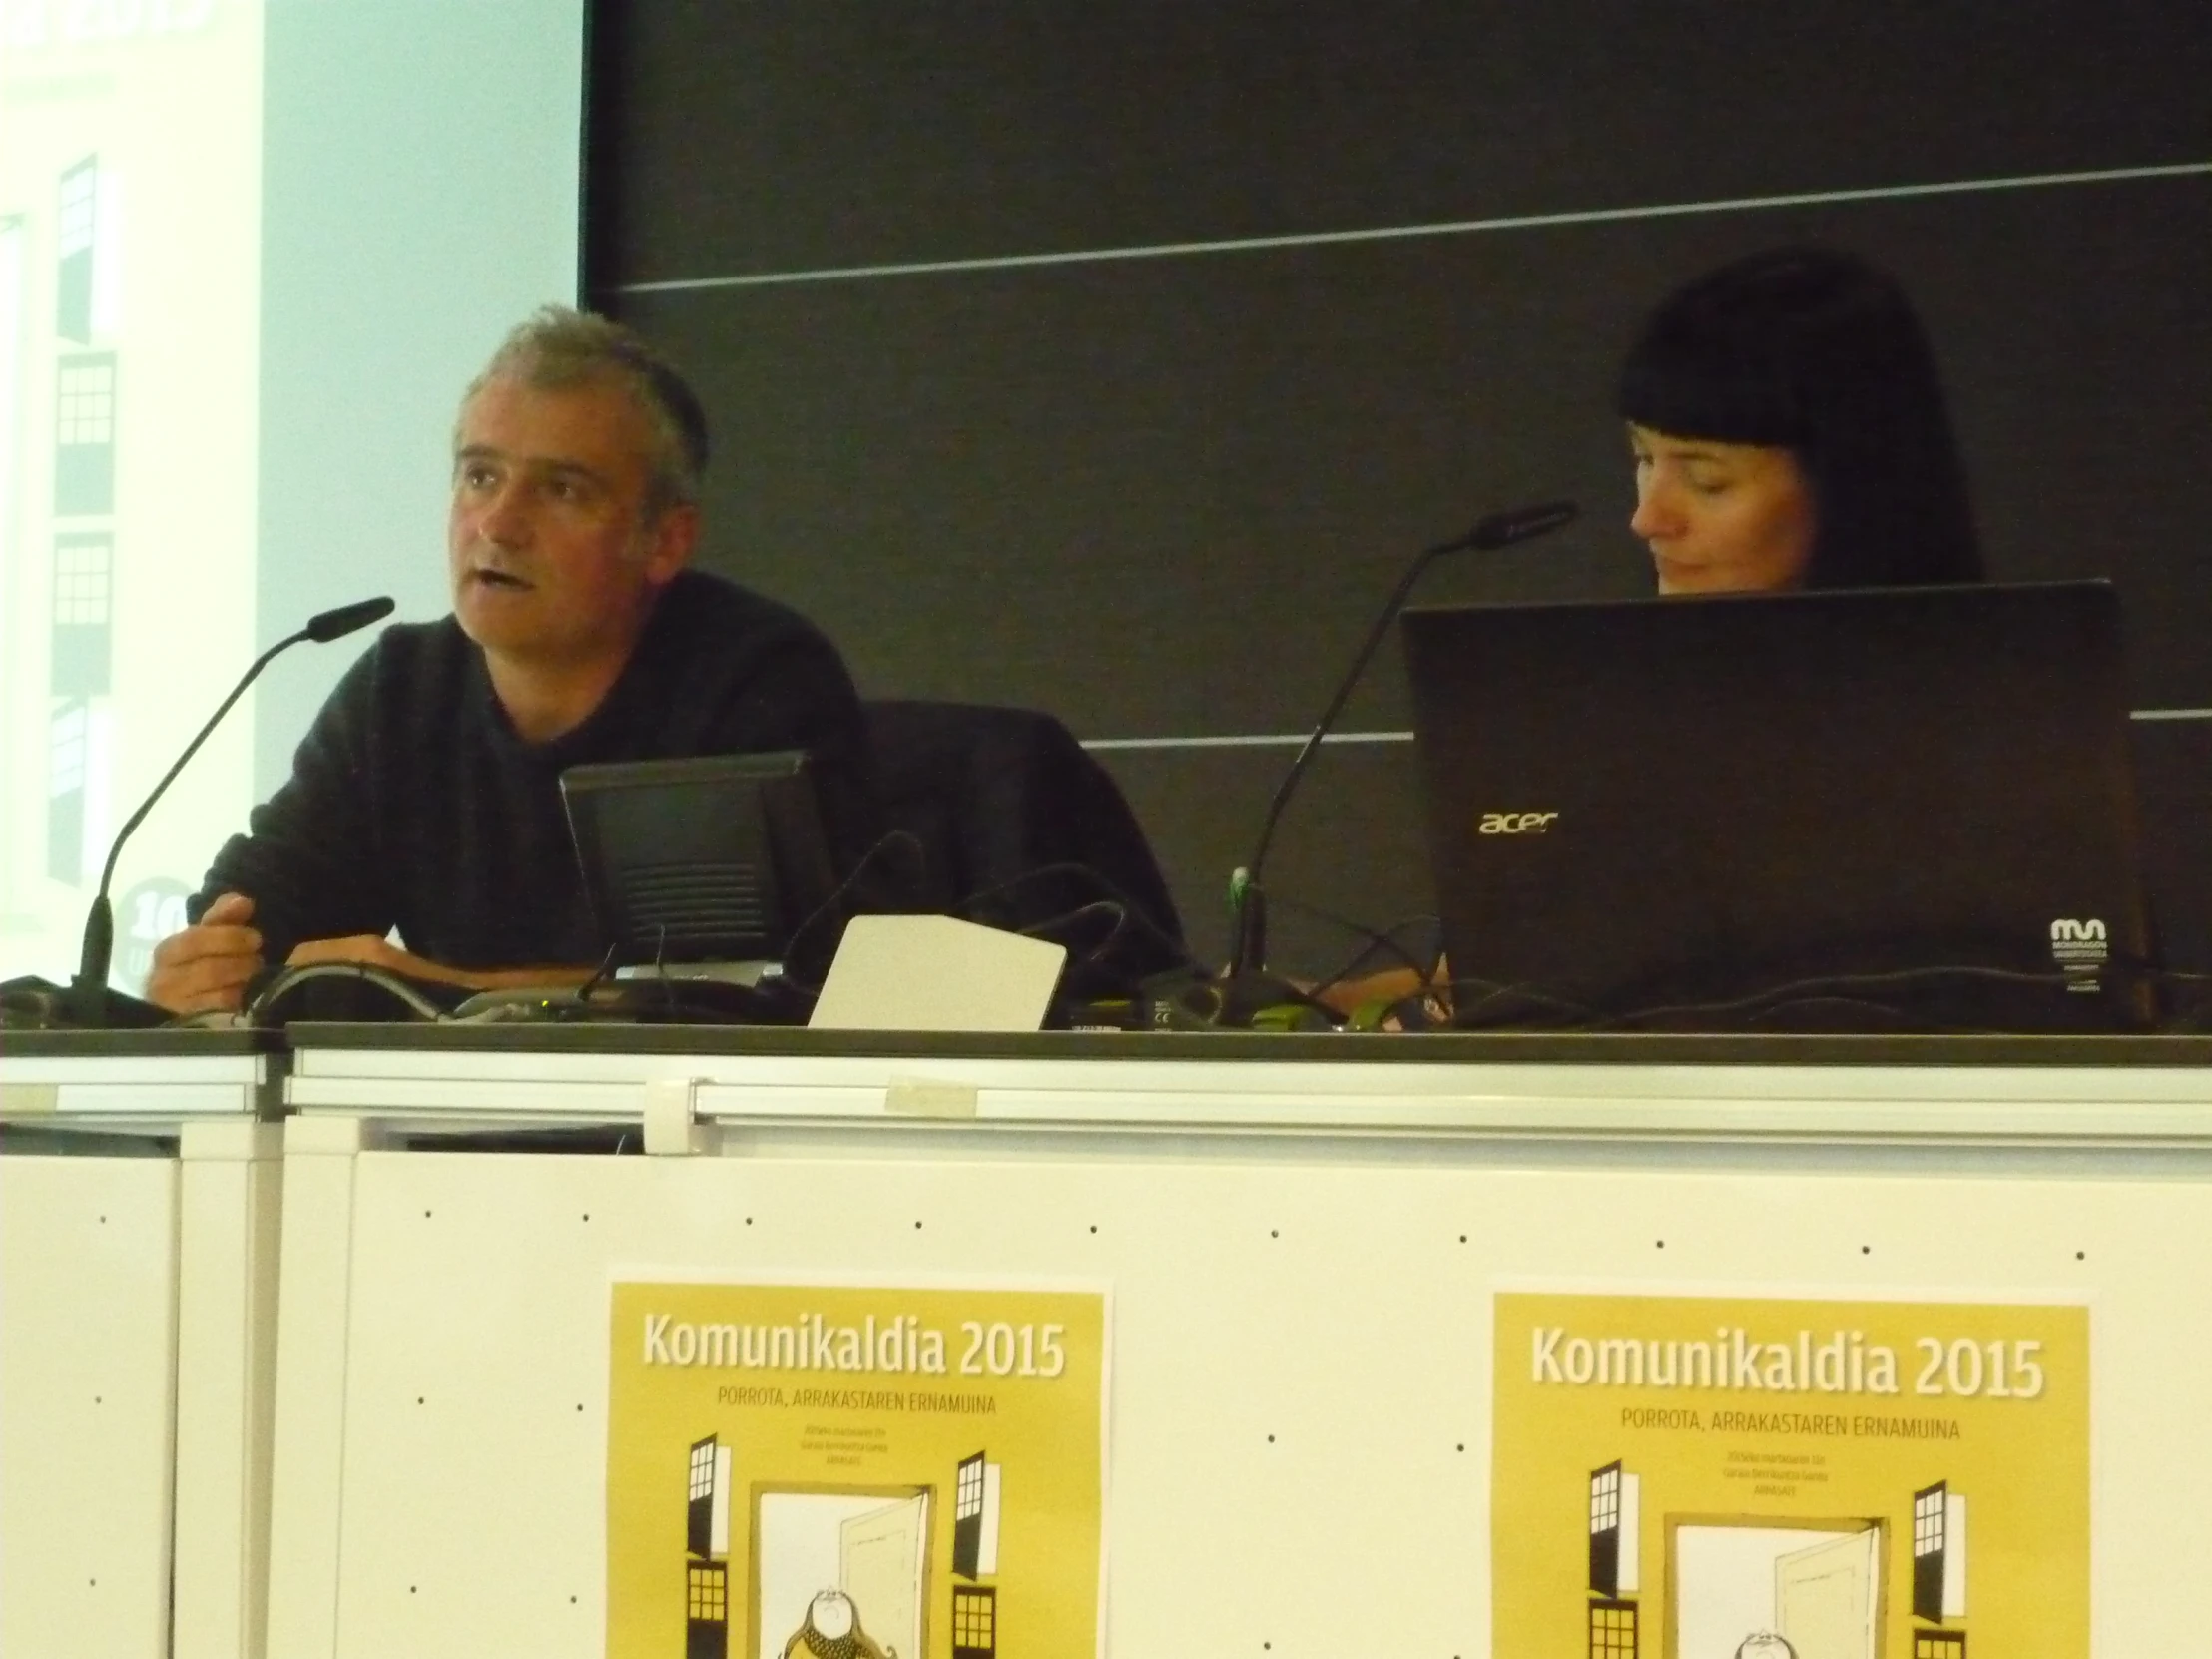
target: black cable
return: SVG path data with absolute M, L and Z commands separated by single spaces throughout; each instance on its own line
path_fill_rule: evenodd
M 1832 1002 L 1880 1011 L 1895 1021 L 1915 1024 L 1930 1033 L 1986 1034 L 1992 1027 L 1932 1024 L 1909 1008 L 1851 992 L 1922 984 L 1966 981 L 2065 990 L 2076 978 L 2061 971 L 2011 969 L 1975 964 L 1947 964 L 1823 976 L 1781 982 L 1737 997 L 1698 1002 L 1648 1005 L 1612 1015 L 1594 1016 L 1589 1029 L 1603 1030 L 1646 1025 L 1654 1021 L 1739 1014 L 1748 1020 L 1768 1017 L 1783 1007 Z M 2121 972 L 2157 977 L 2156 971 L 2129 964 L 2111 964 Z
M 1931 1034 L 2004 1034 L 1999 1028 L 1934 1023 L 1914 1009 L 1853 992 L 1965 980 L 2063 991 L 2079 977 L 2063 971 L 2012 969 L 1975 964 L 1945 964 L 1787 980 L 1735 997 L 1698 1002 L 1651 1004 L 1606 1015 L 1528 982 L 1508 983 L 1456 977 L 1450 983 L 1455 1023 L 1463 1028 L 1479 1020 L 1491 1004 L 1517 998 L 1564 1014 L 1558 1028 L 1596 1031 L 1638 1028 L 1660 1020 L 1739 1015 L 1752 1024 L 1788 1011 L 1829 1004 L 1879 1014 L 1891 1022 Z M 2118 961 L 2106 964 L 2109 971 L 2160 987 L 2212 985 L 2212 973 L 2159 969 L 2140 962 Z M 2180 1035 L 2200 1014 L 2194 1009 L 2160 1028 Z M 1470 1003 L 1463 998 L 1468 988 L 1481 993 Z M 2212 1005 L 2201 1012 L 2212 1017 Z
M 1089 865 L 1067 859 L 1030 867 L 988 888 L 967 895 L 952 906 L 951 914 L 965 915 L 987 900 L 1010 895 L 1026 885 L 1048 876 L 1078 876 L 1088 881 L 1110 900 L 1121 905 L 1128 919 L 1174 956 L 1178 964 L 1206 971 L 1184 941 L 1168 933 L 1144 908 L 1108 878 Z
M 422 1020 L 444 1020 L 451 1010 L 425 997 L 408 979 L 394 971 L 359 962 L 335 961 L 288 966 L 276 974 L 246 1009 L 247 1022 L 259 1027 L 272 1004 L 303 984 L 322 979 L 345 979 L 370 984 L 404 1004 Z
M 2000 1028 L 1934 1021 L 1907 1007 L 1867 998 L 1831 993 L 1800 996 L 1773 1002 L 1747 1015 L 1745 1024 L 1756 1025 L 1788 1015 L 1800 1016 L 1812 1009 L 1832 1008 L 1863 1016 L 1853 1030 L 1866 1030 L 1870 1023 L 1864 1016 L 1880 1016 L 1888 1021 L 1887 1031 L 1916 1035 L 2004 1035 Z
M 1332 1028 L 1344 1026 L 1346 1019 L 1345 1015 L 1325 1002 L 1313 993 L 1302 989 L 1286 980 L 1283 987 L 1291 992 L 1290 1003 L 1310 1009 L 1324 1016 Z
M 1079 916 L 1083 910 L 1105 911 L 1111 914 L 1112 922 L 1102 937 L 1085 952 L 1083 959 L 1085 965 L 1103 968 L 1107 966 L 1106 955 L 1132 929 L 1131 912 L 1127 905 L 1117 900 L 1100 900 L 1074 913 L 1071 920 Z
M 1127 904 L 1111 899 L 1098 899 L 1045 919 L 1014 930 L 1022 935 L 1063 944 L 1081 967 L 1104 975 L 1131 996 L 1143 993 L 1149 975 L 1137 974 L 1107 960 L 1108 951 L 1129 931 L 1133 913 Z M 1074 947 L 1058 934 L 1093 914 L 1109 914 L 1115 919 L 1103 936 L 1076 956 Z
M 654 976 L 660 987 L 665 1008 L 672 1020 L 676 1017 L 679 1011 L 675 990 L 667 975 L 665 957 L 667 926 L 666 921 L 658 923 L 653 968 Z
M 1597 1020 L 1600 1016 L 1590 1007 L 1544 990 L 1532 982 L 1500 982 L 1468 977 L 1453 977 L 1448 985 L 1452 1024 L 1464 1026 L 1476 1019 L 1488 1003 L 1514 998 L 1566 1012 L 1577 1025 Z M 1460 995 L 1463 988 L 1480 988 L 1481 994 L 1471 1003 L 1463 1003 Z
M 801 978 L 793 969 L 801 957 L 800 945 L 809 933 L 827 917 L 833 915 L 844 900 L 852 894 L 865 874 L 889 848 L 902 844 L 911 850 L 917 859 L 926 860 L 926 848 L 917 836 L 904 830 L 893 829 L 882 835 L 856 860 L 851 870 L 824 900 L 799 923 L 786 943 L 783 978 L 792 986 L 810 996 L 819 996 L 822 986 Z
M 1182 940 L 1169 933 L 1119 887 L 1090 866 L 1069 860 L 1034 866 L 988 888 L 964 896 L 948 908 L 951 915 L 966 917 L 978 906 L 1019 891 L 1024 886 L 1049 876 L 1080 876 L 1107 896 L 1051 919 L 1019 930 L 1034 937 L 1040 929 L 1064 923 L 1109 901 L 1119 912 L 1123 922 L 1096 950 L 1101 950 L 1131 922 L 1169 952 L 1178 964 L 1201 967 Z M 791 970 L 804 938 L 846 898 L 870 869 L 892 846 L 905 846 L 917 860 L 927 860 L 926 846 L 908 830 L 894 829 L 884 834 L 863 853 L 843 882 L 795 928 L 786 952 L 785 979 L 810 995 L 819 995 L 821 987 L 799 977 Z
M 616 957 L 620 948 L 619 942 L 609 945 L 598 965 L 587 979 L 577 990 L 576 995 L 579 1004 L 588 1005 L 593 992 L 613 971 Z
M 1084 951 L 1080 959 L 1087 964 L 1097 965 L 1102 955 L 1129 928 L 1129 912 L 1126 905 L 1111 899 L 1097 899 L 1054 916 L 1013 930 L 1021 935 L 1061 944 L 1073 954 L 1073 947 L 1057 936 L 1059 930 L 1077 923 L 1094 914 L 1110 914 L 1114 921 L 1101 940 Z
M 1947 965 L 1821 976 L 1785 982 L 1737 997 L 1699 1003 L 1666 1004 L 1643 1007 L 1601 1020 L 1597 1027 L 1669 1018 L 1748 1012 L 1769 1003 L 1798 997 L 1846 995 L 1853 991 L 1944 981 L 1975 980 L 1990 983 L 2063 989 L 2070 977 L 2060 973 L 2008 969 L 1965 964 Z
M 1379 952 L 1393 956 L 1416 976 L 1418 988 L 1424 991 L 1431 985 L 1441 953 L 1441 942 L 1425 964 L 1395 938 L 1399 930 L 1418 925 L 1439 925 L 1439 918 L 1429 912 L 1404 917 L 1380 932 L 1324 909 L 1279 895 L 1271 895 L 1271 902 L 1343 928 L 1362 937 L 1366 941 L 1360 950 L 1337 970 L 1311 988 L 1317 996 L 1346 981 Z
M 2187 996 L 2169 996 L 2168 1000 L 2176 1003 L 2156 1027 L 2163 1035 L 2198 1035 L 2212 1030 L 2212 994 L 2207 994 L 2206 987 L 2212 987 L 2212 973 L 2167 969 L 2145 969 L 2144 976 L 2161 992 L 2187 992 Z

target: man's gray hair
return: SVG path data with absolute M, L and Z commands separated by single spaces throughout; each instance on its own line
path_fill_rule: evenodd
M 709 452 L 708 426 L 702 403 L 678 370 L 637 332 L 604 316 L 549 303 L 511 330 L 463 395 L 462 408 L 489 382 L 506 378 L 537 389 L 560 389 L 595 383 L 615 384 L 625 391 L 646 419 L 652 435 L 646 508 L 648 520 L 677 505 L 696 505 Z

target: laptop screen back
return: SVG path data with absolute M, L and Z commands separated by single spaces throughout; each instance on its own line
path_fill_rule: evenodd
M 2126 754 L 2127 709 L 2116 595 L 2101 582 L 1409 611 L 1403 621 L 1432 858 L 1462 1024 L 1573 1025 L 1696 1008 L 1655 1023 L 1712 1029 L 1962 1027 L 2041 1031 L 2136 1028 L 2148 1018 L 2133 977 L 2104 968 L 2147 961 Z M 1789 984 L 1873 974 L 1893 981 L 1777 994 Z

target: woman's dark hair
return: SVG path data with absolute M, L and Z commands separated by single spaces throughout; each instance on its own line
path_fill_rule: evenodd
M 1675 291 L 1650 316 L 1627 356 L 1619 385 L 1618 412 L 1626 421 L 1677 437 L 1789 447 L 1813 491 L 1816 529 L 1806 586 L 1832 588 L 1977 581 L 1983 574 L 1977 538 L 1933 352 L 1915 311 L 1895 279 L 1857 257 L 1818 247 L 1791 247 L 1755 254 L 1711 272 Z

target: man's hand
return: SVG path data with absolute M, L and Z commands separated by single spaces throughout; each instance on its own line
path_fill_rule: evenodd
M 239 1009 L 245 985 L 263 966 L 261 933 L 250 925 L 255 902 L 242 893 L 228 892 L 217 897 L 198 922 L 161 941 L 155 949 L 147 999 L 177 1014 Z

